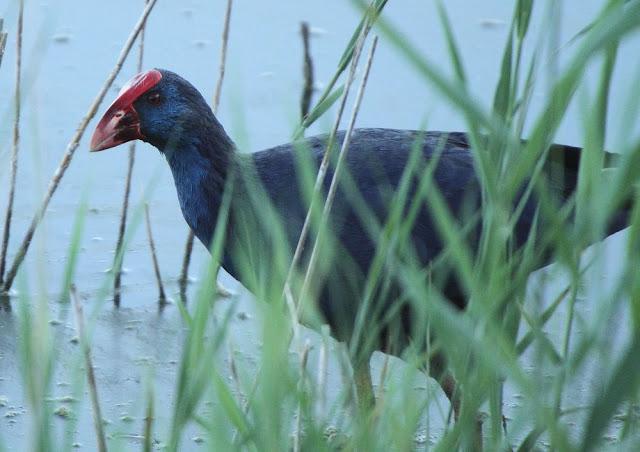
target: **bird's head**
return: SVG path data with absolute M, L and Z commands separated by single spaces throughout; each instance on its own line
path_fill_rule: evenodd
M 118 96 L 107 110 L 95 129 L 90 145 L 91 151 L 101 151 L 135 139 L 139 139 L 150 143 L 162 151 L 172 144 L 176 145 L 193 130 L 201 129 L 205 122 L 218 124 L 206 102 L 196 88 L 183 78 L 170 71 L 159 69 L 152 69 L 135 76 L 122 88 Z

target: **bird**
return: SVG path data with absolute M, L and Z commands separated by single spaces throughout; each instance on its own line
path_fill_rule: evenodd
M 241 153 L 214 114 L 197 88 L 176 73 L 165 69 L 152 69 L 137 75 L 126 84 L 98 122 L 90 143 L 91 151 L 101 151 L 135 139 L 152 144 L 165 157 L 172 173 L 181 210 L 187 224 L 205 247 L 210 248 L 217 228 L 224 228 L 220 266 L 254 293 L 269 282 L 281 290 L 284 277 L 276 275 L 276 257 L 284 248 L 285 261 L 290 260 L 301 233 L 310 202 L 305 192 L 303 172 L 317 172 L 329 139 L 329 134 L 314 136 L 253 153 Z M 326 323 L 337 340 L 353 345 L 358 315 L 362 312 L 367 279 L 378 250 L 377 231 L 371 229 L 371 221 L 384 225 L 388 219 L 414 149 L 418 149 L 421 165 L 409 182 L 404 215 L 426 170 L 431 169 L 433 183 L 451 214 L 458 222 L 471 224 L 465 236 L 470 250 L 477 251 L 482 230 L 482 221 L 471 221 L 482 216 L 482 183 L 475 165 L 471 141 L 466 133 L 369 128 L 353 130 L 346 160 L 346 175 L 335 196 L 328 223 L 332 238 L 322 262 L 324 270 L 314 283 L 315 304 L 321 323 Z M 377 350 L 399 356 L 424 330 L 423 319 L 403 296 L 402 285 L 391 276 L 389 284 L 375 290 L 375 305 L 365 316 L 367 336 L 350 348 L 358 403 L 364 409 L 375 404 L 368 358 Z M 405 238 L 418 264 L 424 268 L 433 266 L 445 248 L 446 242 L 440 234 L 428 205 L 423 201 Z M 544 167 L 561 203 L 575 195 L 578 182 L 581 148 L 565 145 L 551 145 Z M 538 203 L 535 196 L 526 197 L 524 188 L 516 196 L 516 201 L 523 200 L 523 206 L 512 233 L 512 245 L 516 250 L 523 246 L 537 227 Z M 442 294 L 454 309 L 464 310 L 470 296 L 455 271 L 445 266 L 435 280 Z M 428 357 L 430 375 L 439 382 L 457 415 L 460 409 L 455 380 L 441 352 Z M 624 228 L 628 222 L 630 207 L 624 204 L 612 217 L 606 233 L 611 234 Z M 537 269 L 549 263 L 550 250 L 541 250 Z M 335 168 L 331 164 L 321 191 L 326 195 Z M 338 144 L 345 140 L 345 132 L 338 132 L 335 138 Z M 308 246 L 303 254 L 302 266 L 309 257 Z M 615 160 L 615 154 L 605 153 L 607 162 Z

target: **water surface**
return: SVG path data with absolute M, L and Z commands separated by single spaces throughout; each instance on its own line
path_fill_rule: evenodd
M 89 207 L 75 281 L 89 311 L 98 312 L 93 329 L 93 353 L 109 441 L 136 444 L 142 431 L 146 381 L 153 380 L 158 407 L 166 407 L 172 401 L 183 331 L 179 314 L 172 304 L 159 313 L 156 288 L 144 228 L 138 228 L 127 249 L 121 309 L 94 303 L 112 262 L 127 161 L 126 145 L 98 154 L 89 154 L 87 134 L 50 206 L 20 276 L 32 301 L 42 296 L 50 310 L 53 331 L 59 335 L 58 356 L 50 402 L 53 409 L 68 406 L 78 418 L 73 442 L 89 450 L 95 449 L 88 397 L 77 403 L 67 400 L 78 386 L 69 371 L 79 358 L 74 321 L 68 305 L 57 303 L 75 212 L 84 197 Z M 27 2 L 25 13 L 24 104 L 18 191 L 14 217 L 12 251 L 16 247 L 73 132 L 114 63 L 143 5 L 130 1 L 93 2 L 70 0 L 63 2 Z M 312 50 L 318 87 L 327 82 L 360 15 L 350 2 L 330 0 L 321 2 L 281 1 L 277 2 L 237 1 L 233 10 L 227 71 L 219 117 L 241 149 L 249 153 L 288 141 L 297 122 L 302 80 L 301 42 L 298 33 L 300 21 L 307 20 L 313 29 Z M 191 1 L 179 2 L 159 1 L 147 28 L 144 67 L 168 68 L 186 77 L 210 99 L 215 85 L 224 2 Z M 358 126 L 465 130 L 464 119 L 429 85 L 424 82 L 391 44 L 381 39 L 359 120 Z M 485 106 L 491 103 L 511 13 L 511 2 L 451 0 L 447 4 L 472 91 Z M 161 268 L 172 298 L 175 294 L 186 228 L 179 209 L 170 172 L 157 150 L 138 142 L 131 204 L 139 205 L 151 185 L 148 198 Z M 5 406 L 0 407 L 0 433 L 5 445 L 21 450 L 30 443 L 30 414 L 23 389 L 19 358 L 17 298 L 13 299 L 14 310 L 0 312 L 0 395 Z M 437 62 L 445 73 L 452 73 L 446 46 L 433 1 L 406 0 L 390 3 L 384 13 L 432 61 Z M 259 353 L 259 314 L 251 297 L 223 271 L 220 280 L 237 295 L 218 304 L 218 315 L 231 308 L 235 311 L 228 341 L 250 373 Z M 0 161 L 8 163 L 10 148 L 16 1 L 0 6 L 10 36 L 0 75 Z M 635 66 L 639 41 L 638 36 L 622 45 L 612 87 L 609 147 L 613 150 L 622 137 L 620 127 Z M 605 241 L 602 261 L 590 275 L 577 310 L 586 324 L 597 311 L 599 297 L 587 295 L 606 290 L 617 277 L 616 258 L 624 250 L 625 232 Z M 562 43 L 595 17 L 601 1 L 564 1 L 560 21 Z M 580 101 L 574 105 L 557 134 L 557 142 L 582 145 L 583 129 Z M 593 363 L 594 370 L 571 386 L 575 404 L 588 403 L 600 363 Z M 551 19 L 540 2 L 532 26 L 536 37 L 551 32 Z M 133 55 L 124 66 L 101 111 L 136 70 Z M 195 247 L 192 276 L 201 275 L 208 256 L 200 244 Z M 184 438 L 184 450 L 197 449 L 204 434 L 191 426 Z M 429 436 L 435 437 L 442 428 L 441 410 L 432 406 Z M 160 444 L 165 438 L 168 410 L 157 413 L 156 436 Z M 521 403 L 516 390 L 509 388 L 506 397 L 507 416 L 513 414 Z M 546 100 L 546 83 L 541 82 L 531 109 L 536 112 Z M 330 388 L 343 384 L 334 358 L 329 369 Z M 549 301 L 565 285 L 556 277 L 543 293 Z M 327 132 L 334 118 L 330 113 L 313 127 L 311 133 Z M 563 320 L 560 312 L 548 327 L 551 335 L 559 340 Z M 614 350 L 624 341 L 625 323 L 621 312 L 612 321 L 621 325 Z M 56 417 L 53 424 L 60 437 L 71 422 Z M 0 185 L 7 186 L 8 164 L 0 165 Z M 311 362 L 317 362 L 318 336 L 308 331 L 314 345 Z M 587 82 L 597 80 L 598 69 L 595 65 L 586 75 Z M 424 392 L 428 380 L 418 377 L 415 390 Z M 560 53 L 560 65 L 569 60 L 573 47 Z M 374 375 L 378 375 L 383 355 L 374 357 Z M 587 89 L 578 94 L 579 101 L 591 99 Z M 394 359 L 392 369 L 404 369 L 401 361 Z M 0 196 L 0 211 L 4 211 L 5 196 Z

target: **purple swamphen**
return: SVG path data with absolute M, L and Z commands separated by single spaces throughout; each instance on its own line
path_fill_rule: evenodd
M 312 170 L 318 168 L 328 136 L 316 136 L 251 154 L 240 154 L 198 90 L 180 76 L 167 70 L 153 69 L 138 75 L 127 84 L 99 122 L 91 141 L 91 151 L 100 151 L 137 138 L 150 143 L 164 155 L 171 169 L 184 219 L 201 242 L 209 248 L 226 190 L 231 190 L 225 240 L 221 260 L 222 267 L 252 291 L 273 274 L 272 262 L 278 245 L 286 249 L 290 260 L 310 203 L 304 193 L 299 160 L 309 160 Z M 318 311 L 338 340 L 351 342 L 368 274 L 375 256 L 377 243 L 362 212 L 363 207 L 381 224 L 385 224 L 393 197 L 399 186 L 413 149 L 422 150 L 422 171 L 437 154 L 432 178 L 454 218 L 462 222 L 481 212 L 481 187 L 466 134 L 383 129 L 355 129 L 346 162 L 347 180 L 337 192 L 329 223 L 334 239 L 328 263 L 323 261 L 325 270 L 316 282 L 315 298 Z M 373 399 L 368 358 L 375 349 L 398 355 L 411 342 L 415 345 L 417 337 L 425 337 L 425 321 L 403 296 L 401 285 L 391 277 L 390 284 L 376 291 L 376 299 L 365 319 L 367 333 L 351 351 L 360 406 L 371 406 Z M 428 206 L 421 204 L 407 237 L 418 263 L 426 269 L 445 248 Z M 549 154 L 549 167 L 559 165 L 562 182 L 558 191 L 560 201 L 566 201 L 576 190 L 580 148 L 553 145 Z M 512 233 L 512 245 L 516 250 L 526 242 L 537 218 L 538 204 L 533 195 L 526 201 Z M 444 296 L 460 309 L 466 305 L 467 295 L 455 272 L 443 268 L 442 275 L 434 278 Z M 431 375 L 439 381 L 457 412 L 459 408 L 453 393 L 455 385 L 441 353 L 429 357 Z M 628 209 L 622 208 L 611 221 L 608 234 L 626 226 Z M 467 236 L 469 249 L 476 250 L 483 221 L 477 221 Z M 282 227 L 279 236 L 265 216 L 266 211 L 272 211 Z M 420 179 L 419 170 L 410 185 L 407 206 Z M 542 250 L 538 268 L 549 262 L 548 251 Z M 332 173 L 330 169 L 324 187 L 326 193 Z M 337 142 L 343 141 L 344 133 L 338 133 Z

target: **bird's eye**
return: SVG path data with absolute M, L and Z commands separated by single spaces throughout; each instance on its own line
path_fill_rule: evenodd
M 147 96 L 147 101 L 152 104 L 155 105 L 159 104 L 161 99 L 160 93 L 156 92 L 152 93 Z

